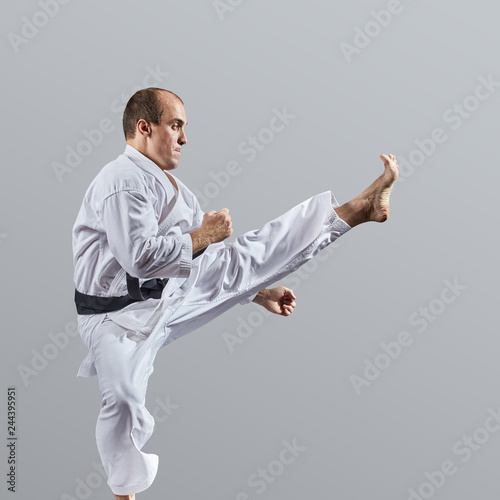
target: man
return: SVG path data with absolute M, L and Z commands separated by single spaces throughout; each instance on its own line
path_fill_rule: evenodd
M 139 91 L 131 97 L 124 112 L 123 125 L 127 144 L 124 154 L 104 167 L 88 188 L 73 230 L 73 247 L 79 332 L 89 351 L 79 370 L 79 376 L 97 375 L 103 402 L 96 425 L 96 441 L 110 487 L 116 499 L 135 499 L 134 494 L 147 489 L 153 481 L 158 467 L 158 456 L 140 451 L 153 432 L 154 420 L 144 406 L 147 383 L 157 351 L 174 340 L 200 327 L 235 305 L 252 301 L 277 314 L 288 316 L 296 306 L 294 292 L 284 287 L 266 288 L 277 280 L 291 273 L 352 227 L 368 221 L 384 222 L 389 214 L 389 196 L 399 171 L 394 156 L 381 155 L 385 168 L 383 174 L 359 196 L 340 207 L 330 190 L 312 197 L 257 230 L 246 233 L 227 246 L 222 242 L 232 234 L 231 219 L 227 209 L 203 213 L 194 195 L 172 172 L 178 165 L 182 148 L 187 142 L 185 131 L 187 121 L 182 100 L 169 90 L 151 88 Z

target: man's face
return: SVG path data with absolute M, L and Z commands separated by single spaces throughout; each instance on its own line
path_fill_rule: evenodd
M 184 107 L 182 103 L 176 97 L 166 93 L 162 93 L 162 100 L 164 103 L 164 112 L 159 125 L 151 125 L 152 130 L 151 135 L 151 151 L 152 159 L 158 166 L 164 170 L 171 170 L 177 168 L 181 153 L 181 147 L 188 142 L 184 130 L 187 123 Z

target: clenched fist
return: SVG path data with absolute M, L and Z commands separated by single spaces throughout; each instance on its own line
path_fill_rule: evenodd
M 289 289 L 283 286 L 279 286 L 274 288 L 261 290 L 252 301 L 264 307 L 272 313 L 284 316 L 289 316 L 293 311 L 296 306 L 296 297 L 291 289 Z
M 191 235 L 193 242 L 193 254 L 209 245 L 209 244 L 223 241 L 231 235 L 233 231 L 231 219 L 228 208 L 224 208 L 218 212 L 212 210 L 204 214 L 202 224 L 200 228 L 191 233 Z
M 231 219 L 228 208 L 225 208 L 217 212 L 213 210 L 204 214 L 201 230 L 204 230 L 211 240 L 211 243 L 219 242 L 224 240 L 233 233 Z

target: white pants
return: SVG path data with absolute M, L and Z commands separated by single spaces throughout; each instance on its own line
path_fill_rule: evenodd
M 198 271 L 194 282 L 176 310 L 165 306 L 164 316 L 159 316 L 158 323 L 163 323 L 149 333 L 133 331 L 118 325 L 103 315 L 103 321 L 93 330 L 91 339 L 86 339 L 92 352 L 102 397 L 102 407 L 99 414 L 96 429 L 97 444 L 103 465 L 108 475 L 108 483 L 114 494 L 124 495 L 138 493 L 148 488 L 155 478 L 158 467 L 158 456 L 140 451 L 153 432 L 154 419 L 144 406 L 148 379 L 153 370 L 153 361 L 159 349 L 176 339 L 204 325 L 225 311 L 297 269 L 350 228 L 332 209 L 339 205 L 329 191 L 310 198 L 257 230 L 246 233 L 227 246 L 223 244 L 210 245 L 202 256 L 198 257 Z

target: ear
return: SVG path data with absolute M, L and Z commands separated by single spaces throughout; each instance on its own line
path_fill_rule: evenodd
M 136 127 L 136 131 L 143 136 L 147 137 L 151 135 L 151 127 L 149 123 L 145 120 L 144 119 L 140 119 L 137 123 Z

